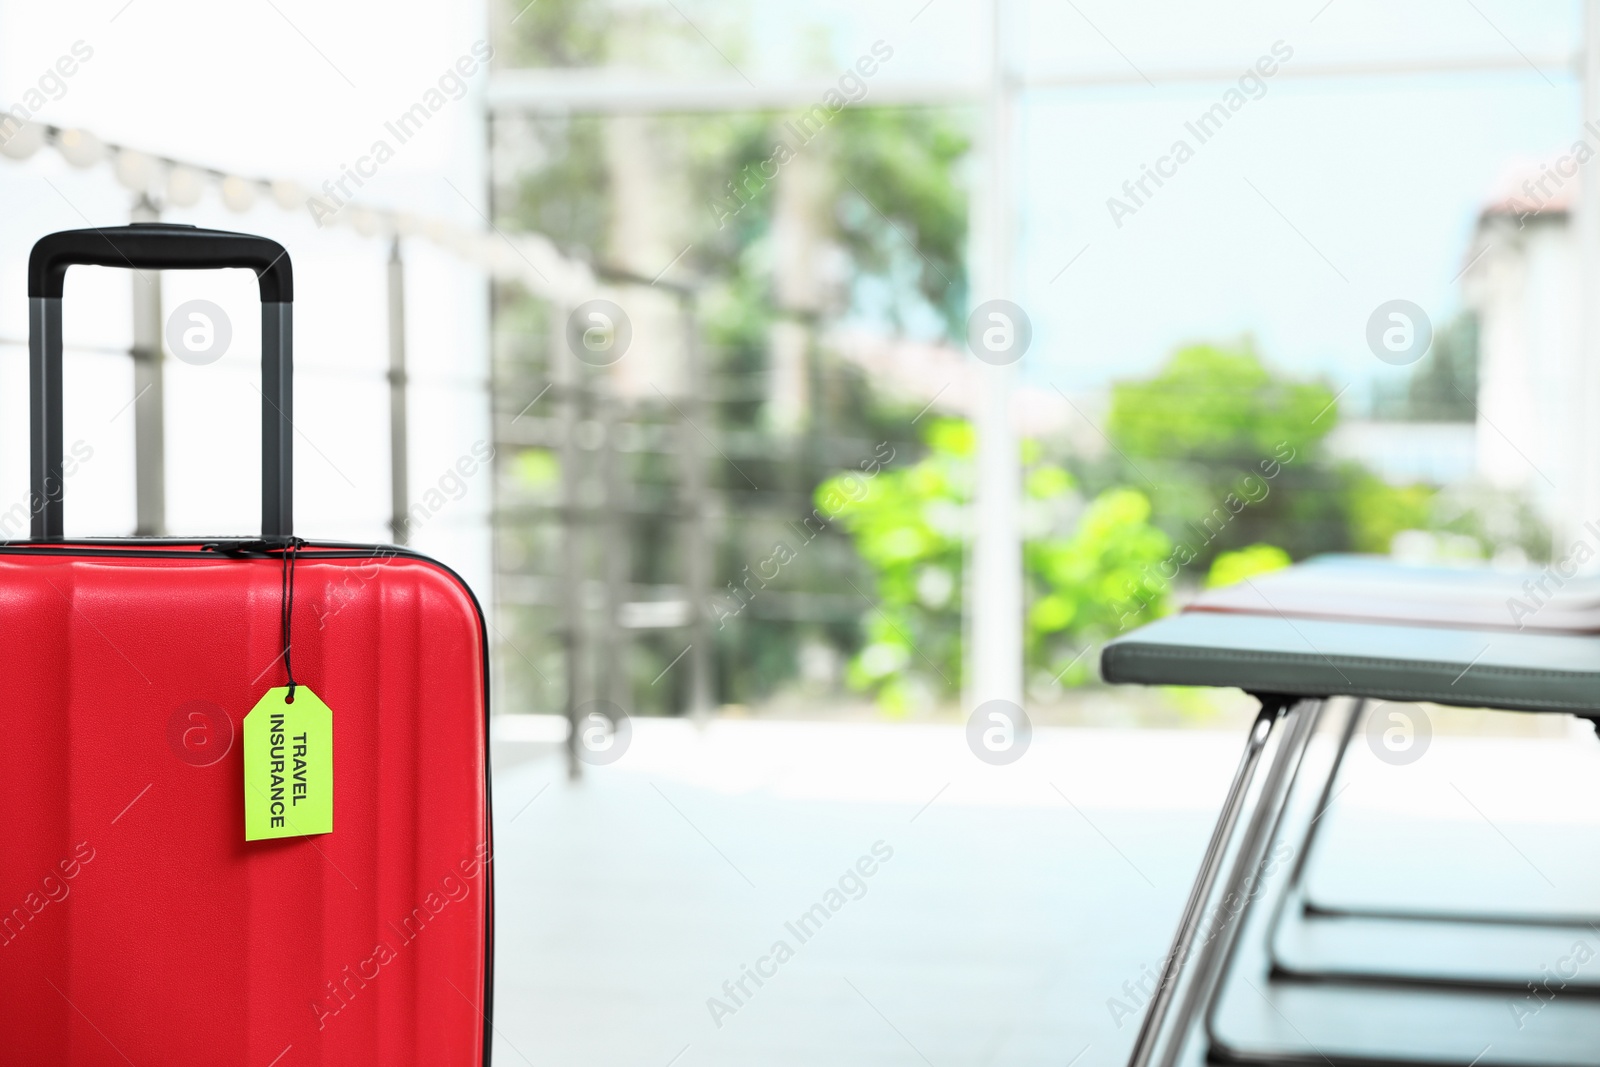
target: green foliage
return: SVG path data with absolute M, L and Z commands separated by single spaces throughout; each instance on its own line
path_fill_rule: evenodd
M 1353 465 L 1347 468 L 1344 505 L 1350 523 L 1352 546 L 1356 551 L 1381 554 L 1389 553 L 1395 535 L 1404 530 L 1422 530 L 1432 528 L 1436 489 L 1425 485 L 1393 486 L 1365 469 Z
M 852 314 L 923 335 L 963 336 L 966 310 L 965 240 L 967 229 L 967 193 L 957 175 L 970 147 L 970 136 L 951 116 L 934 110 L 876 109 L 861 105 L 843 109 L 807 143 L 797 147 L 784 113 L 699 121 L 681 139 L 691 144 L 691 186 L 700 191 L 684 240 L 694 242 L 701 271 L 727 280 L 729 291 L 769 320 L 775 312 L 769 244 L 778 189 L 803 164 L 790 158 L 791 153 L 824 163 L 818 216 L 825 232 L 846 254 L 848 277 L 829 314 Z
M 549 449 L 529 448 L 518 451 L 508 465 L 518 483 L 527 488 L 541 491 L 550 489 L 558 483 L 560 476 L 560 463 L 557 454 Z
M 884 293 L 915 292 L 939 315 L 949 338 L 964 335 L 967 293 L 964 265 L 968 200 L 966 190 L 951 177 L 970 149 L 970 138 L 946 116 L 929 110 L 846 109 L 834 122 L 839 237 L 856 265 L 858 294 L 863 278 L 882 282 Z M 896 325 L 904 327 L 913 316 L 903 299 L 891 298 L 886 310 Z
M 874 600 L 875 608 L 863 617 L 864 645 L 848 666 L 847 680 L 854 689 L 875 691 L 884 707 L 901 713 L 939 698 L 956 698 L 961 684 L 961 588 L 966 537 L 966 506 L 972 495 L 974 435 L 969 424 L 955 420 L 936 420 L 927 433 L 928 454 L 913 466 L 883 471 L 864 481 L 854 473 L 835 476 L 820 484 L 815 495 L 821 514 L 839 523 L 851 536 L 858 555 L 872 573 L 874 590 L 862 590 Z
M 1131 457 L 1171 458 L 1177 456 L 1251 466 L 1284 443 L 1301 455 L 1312 456 L 1337 419 L 1334 392 L 1319 383 L 1302 383 L 1274 376 L 1249 347 L 1227 349 L 1210 345 L 1196 345 L 1179 349 L 1156 376 L 1141 381 L 1117 383 L 1113 388 L 1109 433 L 1118 446 Z
M 1463 312 L 1437 331 L 1430 349 L 1411 380 L 1409 391 L 1410 417 L 1420 420 L 1455 421 L 1475 421 L 1477 413 L 1479 340 L 1479 324 L 1475 313 Z
M 502 205 L 516 228 L 531 230 L 547 236 L 567 254 L 590 260 L 599 260 L 606 243 L 608 220 L 606 207 L 611 178 L 604 159 L 602 119 L 592 116 L 529 119 L 525 133 L 538 145 L 543 164 L 524 173 Z
M 1483 555 L 1492 556 L 1501 552 L 1520 553 L 1533 560 L 1551 560 L 1552 533 L 1528 497 L 1482 484 L 1469 484 L 1442 489 L 1435 500 L 1429 528 L 1448 534 L 1470 537 L 1480 545 Z
M 1025 635 L 1026 663 L 1030 673 L 1043 670 L 1067 685 L 1081 684 L 1092 675 L 1091 665 L 1081 653 L 1086 645 L 1151 620 L 1166 611 L 1165 590 L 1149 590 L 1147 575 L 1171 550 L 1170 538 L 1150 523 L 1151 507 L 1147 497 L 1133 488 L 1112 488 L 1092 499 L 1071 528 L 1058 535 L 1032 539 L 1024 544 L 1025 577 L 1030 598 Z M 1048 497 L 1037 495 L 1035 479 L 1029 478 L 1029 496 L 1035 500 L 1065 499 L 1072 490 L 1071 482 L 1052 477 L 1049 481 L 1055 491 Z
M 1398 533 L 1411 530 L 1436 532 L 1485 556 L 1512 549 L 1539 559 L 1547 550 L 1548 534 L 1524 502 L 1479 485 L 1440 490 L 1425 484 L 1393 486 L 1357 462 L 1330 463 L 1324 445 L 1340 414 L 1333 393 L 1323 385 L 1274 375 L 1250 349 L 1199 345 L 1180 349 L 1152 379 L 1115 385 L 1108 431 L 1119 455 L 1109 481 L 1149 481 L 1156 522 L 1187 550 L 1176 562 L 1210 570 L 1209 582 L 1236 579 L 1248 565 L 1341 550 L 1388 554 Z M 1476 395 L 1476 323 L 1462 315 L 1441 330 L 1427 358 L 1431 362 L 1410 383 L 1408 418 L 1457 417 L 1463 412 L 1448 399 Z
M 607 31 L 614 17 L 606 5 L 589 0 L 539 0 L 531 4 L 517 0 L 498 9 L 507 21 L 496 37 L 498 47 L 509 52 L 510 65 L 537 67 L 577 67 L 599 65 L 607 55 Z
M 828 479 L 816 491 L 818 506 L 847 531 L 872 576 L 874 608 L 864 616 L 865 639 L 861 652 L 851 661 L 848 680 L 857 689 L 874 691 L 884 707 L 900 712 L 958 694 L 962 676 L 961 597 L 976 446 L 972 426 L 962 420 L 936 420 L 926 434 L 927 453 L 919 462 L 865 479 L 852 473 Z M 1171 548 L 1166 536 L 1149 524 L 1150 502 L 1135 489 L 1112 489 L 1084 504 L 1068 471 L 1049 462 L 1035 462 L 1026 473 L 1026 497 L 1030 508 L 1069 515 L 1057 528 L 1024 544 L 1024 562 L 1028 600 L 1025 635 L 1028 668 L 1061 676 L 1063 684 L 1079 684 L 1090 675 L 1081 653 L 1087 643 L 1163 612 L 1164 597 L 1136 595 L 1143 577 Z
M 1338 420 L 1336 395 L 1321 383 L 1296 381 L 1274 374 L 1248 346 L 1194 345 L 1178 350 L 1155 377 L 1114 385 L 1108 431 L 1120 461 L 1111 483 L 1137 483 L 1149 489 L 1155 523 L 1186 550 L 1179 562 L 1203 573 L 1219 553 L 1258 543 L 1280 545 L 1294 558 L 1349 548 L 1350 538 L 1339 473 L 1323 464 L 1324 440 Z
M 870 95 L 830 116 L 802 146 L 785 125 L 791 113 L 500 117 L 494 125 L 497 226 L 542 233 L 575 258 L 651 275 L 681 248 L 668 280 L 693 283 L 702 344 L 696 427 L 719 444 L 707 478 L 729 518 L 715 525 L 711 589 L 741 588 L 748 570 L 807 517 L 804 502 L 858 441 L 915 447 L 918 406 L 879 402 L 860 371 L 827 350 L 831 327 L 845 320 L 887 333 L 956 339 L 965 331 L 967 202 L 963 167 L 971 140 L 962 111 L 875 107 Z M 970 462 L 954 439 L 971 429 L 943 427 L 931 471 L 903 488 L 919 498 L 927 521 L 868 523 L 863 546 L 903 604 L 862 620 L 868 648 L 848 669 L 863 685 L 888 659 L 907 658 L 885 696 L 907 706 L 959 682 L 965 482 L 937 485 L 937 475 L 970 479 Z M 683 72 L 703 66 L 708 40 L 737 64 L 750 37 L 748 4 L 616 7 L 597 0 L 512 0 L 493 8 L 501 66 L 620 68 Z M 832 534 L 814 540 L 717 633 L 715 700 L 756 702 L 797 676 L 801 640 L 822 641 L 846 651 L 860 647 L 854 593 L 843 581 L 863 565 L 851 542 Z M 645 451 L 622 459 L 640 516 L 628 533 L 629 580 L 660 585 L 683 581 L 672 488 L 680 474 Z M 508 286 L 497 301 L 497 342 L 498 380 L 527 386 L 515 413 L 548 382 L 554 329 L 526 309 L 539 301 Z M 515 460 L 509 483 L 525 506 L 525 528 L 504 533 L 501 559 L 546 576 L 564 565 L 548 503 L 550 466 L 542 456 Z M 807 326 L 805 419 L 780 429 L 770 417 L 774 331 L 797 321 Z M 662 695 L 683 672 L 650 682 L 680 649 L 655 648 L 643 634 L 633 641 L 633 658 L 650 666 L 634 697 L 678 705 Z M 563 622 L 545 607 L 517 608 L 551 648 Z M 819 70 L 836 71 L 837 49 L 818 37 L 810 61 Z M 629 419 L 675 418 L 651 392 Z M 649 211 L 650 243 L 618 216 L 622 209 Z M 659 262 L 634 262 L 628 254 L 646 245 L 664 250 Z M 796 261 L 814 272 L 814 288 L 796 284 Z
M 1375 418 L 1408 421 L 1436 421 L 1471 422 L 1476 419 L 1476 398 L 1478 394 L 1479 322 L 1475 313 L 1463 310 L 1436 330 L 1431 347 L 1422 360 L 1403 372 L 1407 376 L 1378 381 L 1374 390 L 1373 413 Z
M 1292 562 L 1287 552 L 1276 546 L 1265 544 L 1255 544 L 1239 550 L 1221 553 L 1214 560 L 1205 583 L 1207 588 L 1217 588 L 1232 585 L 1253 577 L 1288 567 Z

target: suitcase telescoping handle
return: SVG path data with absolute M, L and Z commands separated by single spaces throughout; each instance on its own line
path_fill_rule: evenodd
M 32 250 L 29 266 L 30 340 L 30 455 L 33 540 L 63 540 L 63 496 L 62 297 L 67 268 L 80 264 L 147 270 L 249 268 L 258 276 L 262 308 L 262 538 L 279 541 L 292 535 L 292 266 L 284 247 L 265 237 L 169 224 L 147 223 L 126 226 L 57 232 L 40 239 Z

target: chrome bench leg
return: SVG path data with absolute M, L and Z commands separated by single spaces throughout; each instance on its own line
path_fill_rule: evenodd
M 1297 781 L 1303 757 L 1327 700 L 1304 700 L 1292 707 L 1285 717 L 1278 746 L 1244 832 L 1228 881 L 1213 911 L 1210 929 L 1196 956 L 1193 973 L 1171 1027 L 1172 1035 L 1160 1060 L 1162 1067 L 1174 1067 L 1187 1039 L 1192 1024 L 1204 1010 L 1226 961 L 1231 959 L 1236 938 L 1254 901 L 1261 895 L 1267 874 L 1269 848 L 1281 831 L 1284 814 Z
M 1546 926 L 1591 929 L 1600 921 L 1600 915 L 1543 916 L 1510 912 L 1486 914 L 1432 911 L 1424 909 L 1400 909 L 1374 908 L 1338 909 L 1321 907 L 1307 898 L 1302 912 L 1309 916 L 1371 918 L 1470 925 Z M 1321 818 L 1331 807 L 1334 786 L 1344 758 L 1352 743 L 1355 731 L 1370 710 L 1372 702 L 1361 699 L 1354 705 L 1334 761 L 1290 879 L 1286 901 L 1293 891 L 1302 887 L 1304 873 Z M 1600 733 L 1600 721 L 1595 721 L 1596 730 Z
M 1286 922 L 1338 918 L 1365 919 L 1470 926 L 1569 928 L 1579 931 L 1596 929 L 1600 916 L 1578 915 L 1536 915 L 1511 912 L 1487 913 L 1440 912 L 1423 908 L 1385 908 L 1381 907 L 1329 908 L 1318 905 L 1307 896 L 1305 875 L 1322 817 L 1330 810 L 1340 769 L 1356 732 L 1370 710 L 1370 701 L 1355 701 L 1342 728 L 1340 741 L 1313 816 L 1308 824 L 1287 885 L 1266 928 L 1268 955 L 1275 976 L 1292 981 L 1377 982 L 1446 990 L 1463 988 L 1504 990 L 1521 993 L 1528 982 L 1526 976 L 1501 980 L 1477 977 L 1462 978 L 1445 974 L 1397 976 L 1388 971 L 1341 970 L 1327 974 L 1294 970 L 1283 965 L 1278 944 Z
M 1254 723 L 1203 858 L 1200 870 L 1183 910 L 1172 948 L 1163 964 L 1159 981 L 1135 1042 L 1128 1067 L 1149 1067 L 1175 993 L 1176 984 L 1199 931 L 1205 906 L 1210 899 L 1241 815 L 1244 803 L 1275 722 L 1302 698 L 1277 695 L 1259 696 L 1261 709 Z

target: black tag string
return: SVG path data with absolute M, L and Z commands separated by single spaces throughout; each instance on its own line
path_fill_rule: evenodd
M 299 537 L 290 537 L 283 550 L 283 566 L 281 574 L 281 627 L 284 645 L 282 654 L 288 678 L 288 689 L 286 703 L 293 703 L 297 684 L 292 670 L 292 621 L 294 594 L 294 572 L 299 547 L 303 542 Z

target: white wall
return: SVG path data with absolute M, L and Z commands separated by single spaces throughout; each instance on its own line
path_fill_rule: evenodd
M 102 138 L 251 177 L 289 177 L 314 190 L 389 136 L 383 126 L 413 105 L 488 31 L 477 3 L 219 4 L 141 0 L 61 6 L 0 0 L 0 107 L 16 103 L 79 40 L 94 52 L 37 117 L 43 122 L 91 129 Z M 387 542 L 389 502 L 385 240 L 360 238 L 348 225 L 319 229 L 307 211 L 285 212 L 266 199 L 241 216 L 223 206 L 213 186 L 195 208 L 168 211 L 165 220 L 267 234 L 290 249 L 296 272 L 296 531 L 305 536 Z M 173 533 L 249 532 L 258 526 L 259 323 L 254 282 L 246 271 L 165 275 L 165 307 L 199 296 L 222 305 L 236 328 L 231 351 L 213 366 L 166 363 L 168 525 Z M 484 388 L 488 371 L 488 297 L 484 276 L 421 239 L 408 242 L 408 343 L 412 372 L 410 474 L 414 500 L 490 433 Z M 109 165 L 74 171 L 48 148 L 22 164 L 0 157 L 0 341 L 26 338 L 26 258 L 34 239 L 55 229 L 127 223 L 131 194 L 116 184 Z M 67 442 L 83 438 L 96 452 L 67 488 L 69 533 L 124 534 L 133 527 L 132 412 L 132 369 L 126 356 L 68 351 Z M 359 191 L 357 204 L 440 217 L 477 229 L 487 202 L 481 96 L 489 75 L 480 71 Z M 471 477 L 465 493 L 417 529 L 415 544 L 459 570 L 486 601 L 490 592 L 489 475 Z M 78 267 L 66 287 L 66 343 L 126 349 L 131 339 L 130 277 L 124 272 Z M 26 353 L 14 345 L 0 345 L 0 510 L 27 496 Z
M 1578 292 L 1579 267 L 1575 240 L 1564 215 L 1518 223 L 1515 217 L 1493 216 L 1481 228 L 1471 254 L 1484 250 L 1465 278 L 1466 297 L 1481 317 L 1477 445 L 1479 474 L 1496 487 L 1527 490 L 1547 520 L 1559 523 L 1564 499 L 1557 487 L 1571 487 L 1577 474 L 1566 398 L 1579 339 Z

